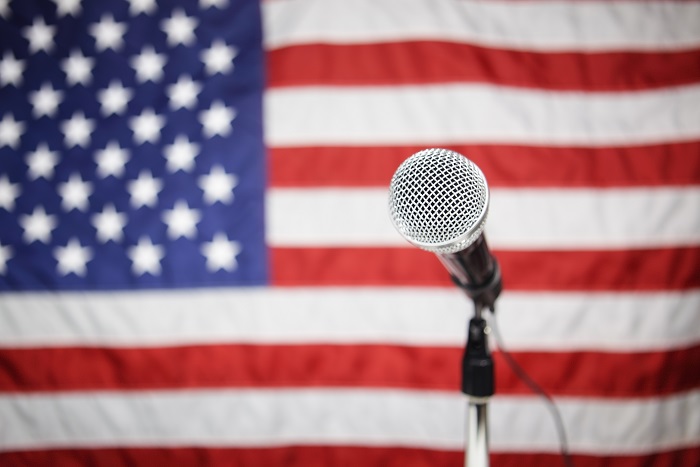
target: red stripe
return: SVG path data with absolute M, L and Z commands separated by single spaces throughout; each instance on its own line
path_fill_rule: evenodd
M 464 465 L 464 453 L 460 451 L 444 451 L 398 447 L 312 446 L 286 446 L 284 447 L 250 448 L 181 447 L 173 448 L 125 448 L 63 449 L 17 452 L 0 452 L 0 464 L 6 467 L 33 466 L 74 467 L 103 467 L 169 466 L 248 467 L 273 466 L 298 467 L 371 467 L 453 467 Z M 670 451 L 647 454 L 606 456 L 574 455 L 572 459 L 576 467 L 688 467 L 700 465 L 700 446 Z M 535 467 L 563 465 L 560 455 L 552 453 L 512 452 L 506 453 L 490 453 L 492 467 Z
M 485 174 L 491 186 L 518 187 L 619 187 L 676 185 L 680 186 L 700 184 L 700 140 L 692 142 L 633 147 L 576 148 L 568 147 L 538 147 L 495 145 L 447 145 L 451 149 L 463 154 L 477 164 Z M 270 184 L 277 187 L 336 186 L 387 186 L 398 166 L 412 154 L 427 147 L 444 147 L 437 143 L 420 146 L 378 147 L 324 147 L 270 148 Z
M 157 348 L 74 348 L 0 349 L 0 388 L 6 392 L 86 390 L 131 390 L 176 388 L 337 387 L 396 388 L 459 391 L 462 348 L 393 346 L 387 345 L 310 345 L 218 345 Z M 668 395 L 700 387 L 700 372 L 687 370 L 700 367 L 700 345 L 691 348 L 656 352 L 615 353 L 609 352 L 513 352 L 515 359 L 537 383 L 552 395 L 606 397 L 648 397 Z M 512 371 L 497 351 L 494 355 L 498 394 L 532 394 Z
M 502 268 L 504 288 L 511 290 L 546 291 L 652 291 L 692 289 L 700 287 L 700 247 L 677 247 L 679 248 L 596 251 L 494 251 Z M 414 248 L 349 248 L 271 248 L 272 284 L 280 286 L 359 286 L 453 286 L 444 268 L 433 254 Z
M 317 85 L 383 85 L 470 82 L 489 83 L 501 85 L 558 90 L 625 91 L 683 85 L 700 82 L 700 50 L 652 52 L 638 51 L 584 53 L 568 52 L 538 52 L 490 48 L 467 44 L 432 41 L 408 41 L 402 42 L 344 45 L 317 44 L 297 45 L 268 51 L 268 83 L 271 87 Z

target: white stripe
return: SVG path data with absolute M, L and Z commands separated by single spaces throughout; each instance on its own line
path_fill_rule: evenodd
M 283 147 L 325 145 L 386 145 L 445 143 L 490 142 L 527 144 L 599 146 L 640 144 L 687 140 L 700 138 L 700 85 L 635 92 L 600 93 L 558 92 L 502 87 L 493 85 L 456 83 L 435 85 L 380 87 L 312 87 L 272 88 L 265 96 L 266 139 L 271 146 Z
M 471 314 L 471 303 L 454 288 L 275 288 L 251 290 L 213 289 L 209 290 L 100 293 L 0 294 L 0 347 L 129 346 L 139 347 L 234 342 L 271 344 L 338 343 L 379 343 L 409 345 L 464 346 L 467 321 Z M 640 351 L 679 348 L 700 344 L 700 291 L 656 293 L 514 293 L 506 290 L 498 302 L 497 317 L 506 345 L 513 350 L 583 350 Z
M 392 390 L 270 390 L 256 389 L 118 393 L 75 393 L 56 395 L 0 395 L 0 417 L 3 421 L 0 437 L 0 449 L 20 449 L 70 447 L 151 446 L 239 446 L 322 445 L 407 446 L 458 450 L 463 448 L 465 400 L 462 394 Z M 664 449 L 688 447 L 700 442 L 700 418 L 691 416 L 700 402 L 700 391 L 665 398 L 608 401 L 592 399 L 562 399 L 559 404 L 573 451 L 600 454 L 646 453 Z M 495 397 L 491 405 L 490 417 L 491 447 L 493 451 L 557 451 L 558 445 L 551 417 L 540 401 L 529 397 Z
M 686 245 L 700 245 L 700 187 L 664 188 L 604 189 L 492 189 L 486 231 L 490 245 L 498 249 L 597 249 Z M 401 237 L 391 223 L 388 211 L 388 188 L 279 188 L 268 191 L 266 213 L 268 242 L 274 246 L 408 246 L 407 242 Z
M 515 2 L 510 1 L 388 0 L 302 0 L 298 1 L 269 1 L 262 3 L 266 46 L 271 49 L 306 43 L 346 44 L 414 40 L 419 39 L 466 42 L 490 46 L 548 51 L 596 51 L 625 49 L 636 50 L 670 50 L 697 47 L 700 43 L 700 6 L 697 2 L 588 1 L 584 2 L 546 1 Z

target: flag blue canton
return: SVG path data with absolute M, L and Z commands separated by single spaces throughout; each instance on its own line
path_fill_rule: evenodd
M 265 284 L 268 275 L 264 230 L 265 155 L 262 137 L 263 54 L 259 2 L 240 0 L 158 2 L 142 1 L 56 2 L 15 0 L 0 11 L 0 290 L 92 290 Z

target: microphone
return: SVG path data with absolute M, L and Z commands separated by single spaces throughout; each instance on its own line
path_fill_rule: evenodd
M 474 163 L 459 153 L 446 149 L 432 148 L 415 153 L 399 166 L 392 178 L 389 189 L 389 210 L 393 225 L 406 240 L 421 249 L 435 253 L 450 274 L 455 284 L 465 291 L 479 309 L 487 307 L 493 311 L 495 302 L 502 289 L 500 268 L 497 261 L 490 252 L 483 233 L 489 205 L 489 189 L 484 175 Z

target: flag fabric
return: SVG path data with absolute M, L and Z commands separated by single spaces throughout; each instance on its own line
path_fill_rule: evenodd
M 391 226 L 387 210 L 389 178 L 401 162 L 418 150 L 439 146 L 461 152 L 481 167 L 492 189 L 486 236 L 502 268 L 504 289 L 494 312 L 506 347 L 558 404 L 575 466 L 700 466 L 700 1 L 265 0 L 109 0 L 0 0 L 0 465 L 396 466 L 463 465 L 467 399 L 460 392 L 460 360 L 472 308 L 434 256 L 408 245 Z M 489 403 L 490 449 L 493 466 L 560 465 L 558 432 L 545 404 L 519 380 L 495 348 L 496 394 Z

